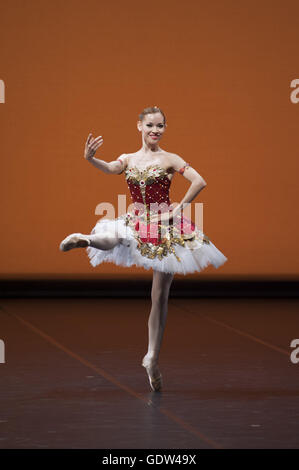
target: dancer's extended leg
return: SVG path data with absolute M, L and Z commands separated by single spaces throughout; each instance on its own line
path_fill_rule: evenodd
M 162 377 L 159 370 L 158 363 L 158 359 L 160 351 L 167 318 L 169 290 L 174 276 L 172 273 L 165 273 L 154 270 L 151 294 L 152 304 L 151 310 L 148 321 L 148 351 L 146 355 L 143 359 L 142 364 L 147 370 L 149 377 L 151 386 L 153 390 L 159 390 L 162 385 Z
M 100 233 L 100 231 L 95 234 L 90 234 L 86 235 L 81 233 L 74 233 L 68 236 L 61 242 L 60 247 L 60 251 L 68 251 L 74 248 L 84 247 L 91 246 L 103 250 L 110 250 L 115 246 L 123 240 L 116 233 L 115 236 L 107 235 L 104 231 Z

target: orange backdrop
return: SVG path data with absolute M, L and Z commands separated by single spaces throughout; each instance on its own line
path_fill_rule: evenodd
M 95 155 L 109 162 L 120 155 L 138 150 L 142 143 L 136 125 L 138 115 L 145 106 L 158 105 L 165 113 L 169 124 L 160 148 L 179 154 L 203 176 L 208 185 L 193 202 L 203 202 L 203 230 L 228 258 L 228 262 L 217 270 L 210 266 L 203 272 L 191 276 L 270 275 L 298 275 L 297 219 L 296 212 L 298 197 L 298 136 L 299 104 L 291 102 L 291 81 L 299 77 L 298 60 L 298 26 L 299 4 L 295 1 L 185 1 L 142 2 L 135 0 L 106 2 L 91 0 L 39 0 L 2 2 L 0 20 L 0 43 L 1 51 L 0 78 L 5 85 L 5 102 L 0 104 L 1 198 L 1 277 L 26 276 L 49 276 L 152 275 L 139 267 L 125 268 L 105 263 L 93 269 L 84 250 L 59 251 L 59 242 L 71 232 L 89 233 L 99 217 L 95 212 L 96 205 L 104 201 L 117 205 L 117 194 L 127 194 L 127 203 L 131 203 L 124 175 L 105 175 L 83 159 L 84 143 L 89 133 L 103 136 L 105 142 Z M 178 173 L 172 181 L 170 200 L 180 202 L 190 183 Z

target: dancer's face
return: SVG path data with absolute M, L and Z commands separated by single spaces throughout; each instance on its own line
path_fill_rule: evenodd
M 154 113 L 150 114 L 145 114 L 143 121 L 138 121 L 138 128 L 142 133 L 143 138 L 146 143 L 150 145 L 158 144 L 162 137 L 165 131 L 166 125 L 164 125 L 164 119 L 162 113 Z

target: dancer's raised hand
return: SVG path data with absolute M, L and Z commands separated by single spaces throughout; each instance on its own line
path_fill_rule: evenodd
M 100 146 L 103 144 L 103 140 L 102 136 L 98 136 L 97 138 L 93 138 L 92 135 L 92 133 L 90 133 L 87 139 L 85 146 L 84 158 L 88 160 L 91 160 L 94 156 L 95 153 L 99 146 Z

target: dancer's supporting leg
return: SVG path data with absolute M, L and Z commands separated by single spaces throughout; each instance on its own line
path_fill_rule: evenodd
M 172 273 L 165 273 L 154 270 L 153 275 L 152 288 L 151 292 L 152 306 L 148 321 L 148 351 L 146 355 L 143 359 L 142 365 L 147 368 L 147 370 L 152 388 L 156 390 L 161 389 L 161 383 L 158 379 L 161 375 L 158 366 L 158 359 L 161 347 L 166 321 L 168 309 L 168 300 L 170 287 L 174 276 Z M 158 380 L 154 383 L 156 378 Z

